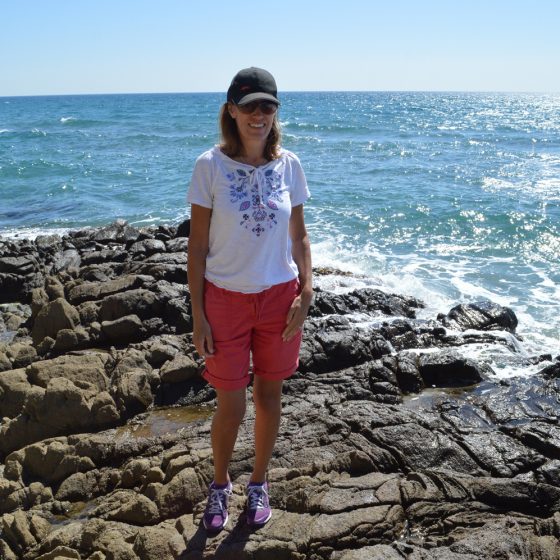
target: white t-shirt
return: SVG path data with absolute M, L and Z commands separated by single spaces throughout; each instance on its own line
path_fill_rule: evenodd
M 218 286 L 228 290 L 245 293 L 258 293 L 274 285 L 290 281 L 298 276 L 298 270 L 291 253 L 291 240 L 289 234 L 289 221 L 292 208 L 305 202 L 310 195 L 304 173 L 299 160 L 292 152 L 282 149 L 280 157 L 262 166 L 256 167 L 238 162 L 223 154 L 219 147 L 215 146 L 197 158 L 187 199 L 189 203 L 212 209 L 209 237 L 209 251 L 206 262 L 205 278 Z

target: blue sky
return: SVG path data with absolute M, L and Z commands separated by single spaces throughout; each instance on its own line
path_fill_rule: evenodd
M 557 29 L 560 18 L 560 3 L 555 0 L 340 0 L 279 0 L 269 3 L 252 1 L 192 0 L 0 0 L 2 31 L 0 35 L 0 96 L 87 93 L 224 91 L 236 70 L 253 65 L 268 68 L 275 76 L 281 90 L 427 90 L 560 92 L 560 42 Z

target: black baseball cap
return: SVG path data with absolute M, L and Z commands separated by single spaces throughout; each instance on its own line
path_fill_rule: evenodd
M 227 100 L 237 105 L 243 105 L 255 100 L 265 100 L 270 101 L 279 105 L 280 103 L 277 97 L 277 87 L 273 76 L 267 71 L 263 69 L 255 67 L 251 67 L 239 71 L 233 79 L 227 93 Z

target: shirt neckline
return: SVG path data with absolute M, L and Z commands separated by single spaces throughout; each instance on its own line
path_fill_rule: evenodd
M 254 166 L 250 164 L 239 162 L 228 156 L 220 149 L 219 145 L 215 145 L 214 148 L 220 155 L 222 157 L 227 161 L 234 165 L 238 166 L 240 165 L 254 170 L 257 169 L 263 169 L 267 167 L 272 164 L 279 162 L 282 158 L 285 150 L 281 149 L 279 158 L 271 160 L 265 164 L 258 166 Z

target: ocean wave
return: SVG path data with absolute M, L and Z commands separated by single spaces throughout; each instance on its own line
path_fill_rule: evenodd
M 505 379 L 515 377 L 530 377 L 542 369 L 547 363 L 532 364 L 529 357 L 542 354 L 544 348 L 554 355 L 560 351 L 560 343 L 552 330 L 528 313 L 524 307 L 519 305 L 516 299 L 503 296 L 463 279 L 448 279 L 457 289 L 459 293 L 454 296 L 445 293 L 441 284 L 422 277 L 422 273 L 425 269 L 422 263 L 410 263 L 395 271 L 372 275 L 363 274 L 359 266 L 348 266 L 346 259 L 335 256 L 329 259 L 327 244 L 319 244 L 319 251 L 314 243 L 314 266 L 332 267 L 344 273 L 315 277 L 314 282 L 317 287 L 336 293 L 347 293 L 356 289 L 371 287 L 390 293 L 415 296 L 426 304 L 426 308 L 418 310 L 417 315 L 418 320 L 432 320 L 440 313 L 447 313 L 457 304 L 486 300 L 511 307 L 517 315 L 519 321 L 518 332 L 523 339 L 519 339 L 507 331 L 493 331 L 493 336 L 504 340 L 504 346 L 493 344 L 470 344 L 456 348 L 457 352 L 467 358 L 490 365 L 495 379 Z M 382 322 L 392 321 L 390 317 L 360 316 L 348 317 L 357 327 L 368 328 L 377 326 Z M 462 334 L 485 334 L 478 331 L 470 330 Z M 414 349 L 410 352 L 423 353 L 425 349 Z M 358 273 L 347 275 L 350 268 Z M 455 332 L 449 329 L 450 335 Z M 553 302 L 549 306 L 552 311 Z
M 117 124 L 118 123 L 108 119 L 94 119 L 70 115 L 71 116 L 63 116 L 58 119 L 58 122 L 66 127 L 71 127 L 91 129 L 99 128 L 100 129 Z
M 294 135 L 296 134 L 283 133 L 282 135 L 283 139 L 294 140 L 298 142 L 309 142 L 322 143 L 323 141 L 322 139 L 314 136 Z
M 510 192 L 521 191 L 526 192 L 528 196 L 534 198 L 536 197 L 544 199 L 548 202 L 556 202 L 560 200 L 560 179 L 549 175 L 553 174 L 548 170 L 541 170 L 541 178 L 535 178 L 531 177 L 523 178 L 519 178 L 515 181 L 502 178 L 490 177 L 484 177 L 482 180 L 483 187 L 491 192 L 506 191 L 512 191 Z
M 156 225 L 163 222 L 162 217 L 158 216 L 149 216 L 145 218 L 132 221 L 130 223 L 131 226 L 138 226 L 143 225 L 141 226 L 152 225 Z
M 348 237 L 331 232 L 331 238 L 327 239 L 312 226 L 309 231 L 312 238 L 320 235 L 322 240 L 312 242 L 314 266 L 329 267 L 353 274 L 350 276 L 318 277 L 317 285 L 338 292 L 347 292 L 359 287 L 374 286 L 384 291 L 415 296 L 425 303 L 426 307 L 418 312 L 418 319 L 434 319 L 438 313 L 446 313 L 457 304 L 488 300 L 513 309 L 519 320 L 518 331 L 523 338 L 523 354 L 528 355 L 542 354 L 543 349 L 554 354 L 560 354 L 560 343 L 556 328 L 558 323 L 557 310 L 558 289 L 554 280 L 539 266 L 522 268 L 513 255 L 495 256 L 488 262 L 485 258 L 473 259 L 469 250 L 459 245 L 456 250 L 443 255 L 441 251 L 424 255 L 417 253 L 392 254 L 391 248 L 381 249 L 372 241 L 362 245 L 357 253 L 348 248 Z M 504 376 L 524 374 L 526 364 L 521 363 L 505 365 L 501 372 Z M 491 289 L 485 281 L 488 274 L 495 276 L 503 276 L 503 281 Z M 535 289 L 527 294 L 523 287 L 533 282 L 532 277 L 537 273 L 541 281 Z M 517 269 L 518 285 L 510 285 L 506 280 L 513 266 Z
M 27 228 L 12 228 L 0 229 L 0 238 L 11 239 L 24 239 L 33 240 L 42 235 L 57 235 L 61 237 L 76 229 L 77 228 L 51 228 L 29 227 Z M 84 227 L 79 229 L 85 229 Z

